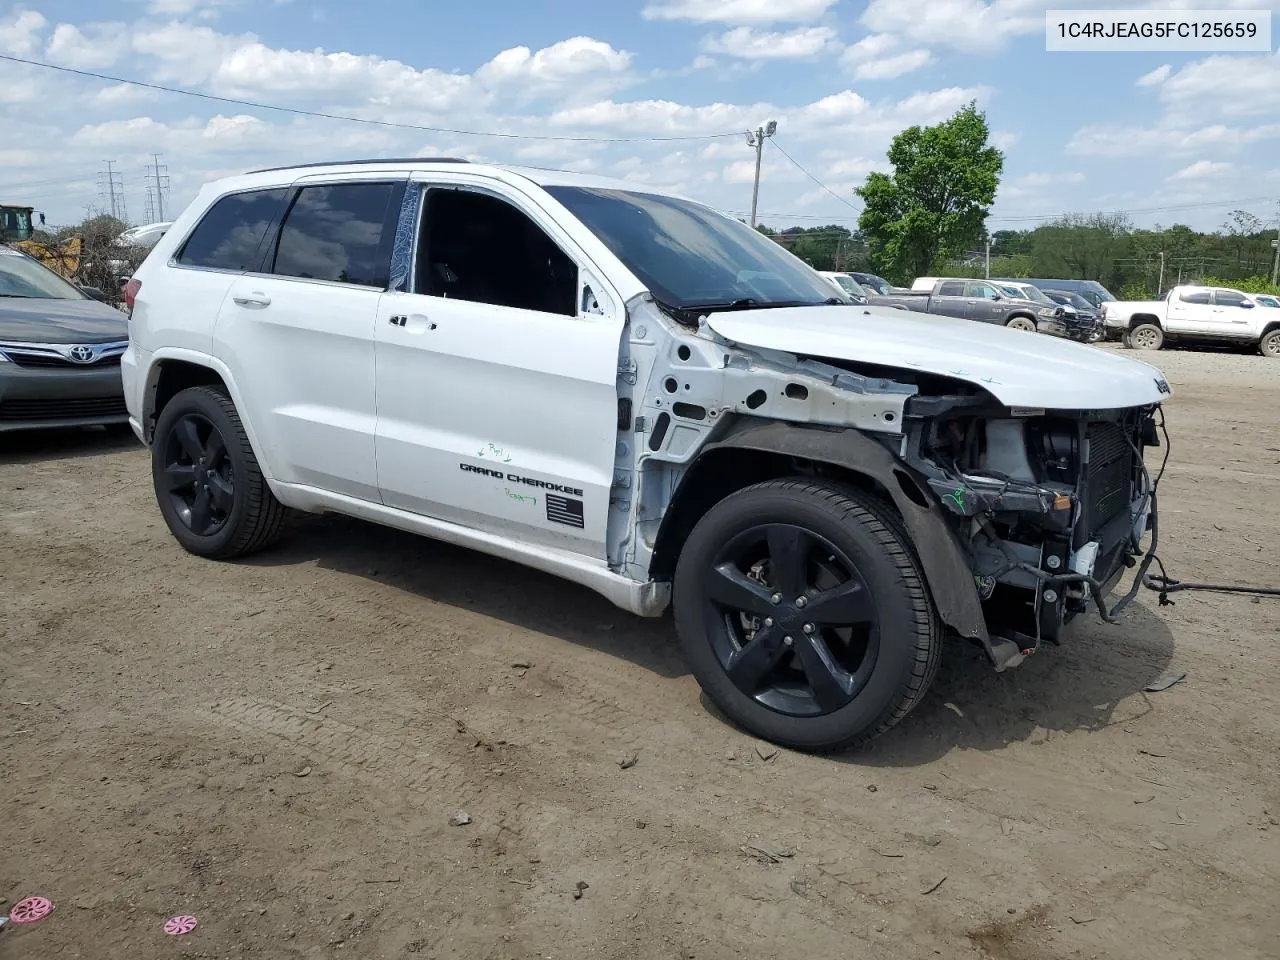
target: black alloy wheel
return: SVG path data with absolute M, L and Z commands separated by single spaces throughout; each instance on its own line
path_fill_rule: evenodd
M 758 737 L 802 750 L 829 751 L 864 743 L 894 726 L 920 702 L 936 674 L 943 633 L 909 536 L 888 504 L 861 490 L 831 480 L 791 478 L 763 482 L 729 495 L 706 511 L 686 540 L 676 566 L 673 595 L 676 626 L 685 656 L 704 693 L 728 718 Z
M 210 558 L 229 559 L 261 550 L 275 542 L 283 532 L 289 511 L 273 496 L 235 406 L 223 388 L 211 385 L 188 388 L 171 398 L 157 416 L 152 447 L 152 475 L 156 499 L 170 532 L 188 552 Z
M 235 474 L 223 436 L 210 420 L 198 412 L 190 412 L 179 418 L 165 438 L 163 474 L 170 502 L 175 513 L 193 534 L 203 537 L 213 536 L 228 522 L 235 503 Z
M 854 561 L 824 537 L 797 525 L 777 523 L 751 527 L 729 541 L 714 559 L 706 575 L 706 630 L 722 668 L 740 691 L 765 707 L 790 716 L 812 716 L 832 713 L 849 704 L 862 691 L 875 664 L 879 648 L 879 617 L 867 586 Z

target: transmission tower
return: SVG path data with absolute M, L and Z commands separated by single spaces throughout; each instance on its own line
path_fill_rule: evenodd
M 163 221 L 165 217 L 166 202 L 168 198 L 170 179 L 167 173 L 167 166 L 160 163 L 160 154 L 153 154 L 153 162 L 145 167 L 146 189 L 146 210 L 147 222 Z
M 114 161 L 105 161 L 106 169 L 100 172 L 98 178 L 99 194 L 111 216 L 121 221 L 127 221 L 127 211 L 124 194 L 123 175 L 114 169 Z

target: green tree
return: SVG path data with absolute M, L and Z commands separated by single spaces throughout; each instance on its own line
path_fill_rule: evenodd
M 985 116 L 972 102 L 949 119 L 932 127 L 912 126 L 895 137 L 887 154 L 894 173 L 872 173 L 856 192 L 866 205 L 858 223 L 868 242 L 871 267 L 900 283 L 927 272 L 935 261 L 982 242 L 984 224 L 997 190 L 1004 160 L 1002 152 L 988 144 L 989 130 Z

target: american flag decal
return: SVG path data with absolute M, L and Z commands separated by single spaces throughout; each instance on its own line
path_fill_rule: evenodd
M 584 512 L 583 501 L 555 494 L 547 494 L 545 497 L 547 520 L 557 523 L 584 529 Z

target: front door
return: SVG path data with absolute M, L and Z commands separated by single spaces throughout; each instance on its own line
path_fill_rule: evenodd
M 1258 336 L 1254 328 L 1254 313 L 1257 309 L 1249 299 L 1240 291 L 1215 287 L 1212 320 L 1213 330 L 1217 336 L 1232 339 L 1247 339 Z
M 498 183 L 482 187 L 459 177 L 457 182 L 422 184 L 420 223 L 408 290 L 383 296 L 376 325 L 377 436 L 376 455 L 382 498 L 387 505 L 488 532 L 563 549 L 603 561 L 618 428 L 617 376 L 623 307 L 585 258 L 533 200 Z
M 985 281 L 969 282 L 970 297 L 968 301 L 969 308 L 966 315 L 969 319 L 984 322 L 1002 322 L 1004 309 L 1000 302 L 1004 295 L 991 284 Z

